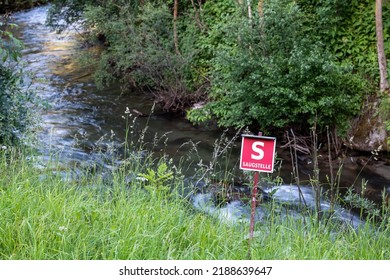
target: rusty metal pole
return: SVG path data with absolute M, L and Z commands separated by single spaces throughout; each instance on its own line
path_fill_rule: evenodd
M 252 239 L 254 234 L 254 230 L 255 214 L 257 202 L 257 198 L 258 188 L 257 186 L 259 181 L 259 172 L 257 171 L 255 171 L 254 176 L 254 181 L 252 193 L 251 204 L 251 209 L 250 228 L 250 233 L 249 238 Z
M 255 171 L 254 176 L 254 180 L 252 192 L 251 204 L 251 208 L 250 227 L 249 235 L 248 244 L 249 242 L 248 251 L 248 258 L 251 259 L 251 242 L 253 238 L 254 234 L 255 215 L 256 211 L 257 199 L 258 188 L 259 176 L 259 172 L 257 171 Z M 260 132 L 259 131 L 258 136 L 262 136 L 262 132 Z

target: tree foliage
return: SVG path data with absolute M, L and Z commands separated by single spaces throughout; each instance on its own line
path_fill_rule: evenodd
M 326 0 L 322 1 L 304 0 L 297 0 L 298 4 L 305 13 L 306 16 L 316 23 L 310 25 L 309 33 L 316 34 L 318 40 L 323 42 L 329 51 L 335 55 L 339 61 L 348 61 L 354 64 L 355 69 L 365 74 L 365 76 L 376 83 L 379 79 L 377 60 L 375 29 L 375 1 L 369 0 L 353 0 L 349 1 L 337 0 Z M 389 32 L 390 24 L 390 3 L 385 1 L 383 7 L 383 16 L 385 49 L 390 53 L 390 36 Z
M 1 1 L 0 2 L 0 14 L 4 14 L 17 10 L 25 9 L 33 7 L 37 5 L 44 4 L 48 2 L 48 0 L 3 0 Z

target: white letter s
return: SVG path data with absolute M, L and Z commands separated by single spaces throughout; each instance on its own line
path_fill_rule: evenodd
M 252 150 L 258 155 L 254 154 L 251 154 L 251 158 L 255 160 L 261 160 L 264 156 L 264 151 L 260 148 L 258 146 L 264 147 L 264 142 L 257 141 L 252 144 Z

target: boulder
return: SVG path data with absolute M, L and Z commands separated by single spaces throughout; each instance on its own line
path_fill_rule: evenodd
M 376 101 L 366 106 L 359 118 L 355 120 L 348 134 L 348 138 L 345 144 L 349 147 L 355 150 L 366 152 L 374 152 L 389 151 L 389 146 L 387 142 L 390 136 L 387 130 L 383 120 L 379 114 L 377 108 L 378 106 Z

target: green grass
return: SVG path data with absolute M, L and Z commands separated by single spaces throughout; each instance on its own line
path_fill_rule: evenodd
M 125 184 L 125 175 L 130 172 L 119 169 L 106 184 L 99 176 L 84 176 L 77 180 L 64 180 L 61 176 L 53 174 L 52 170 L 34 168 L 30 161 L 24 160 L 25 155 L 6 155 L 2 150 L 0 157 L 0 259 L 54 259 L 58 260 L 69 259 L 131 259 L 135 260 L 168 259 L 248 259 L 248 223 L 232 225 L 194 210 L 187 200 L 178 196 L 167 196 L 150 193 L 143 188 L 141 181 L 135 180 L 129 184 Z M 356 231 L 351 229 L 338 230 L 337 226 L 318 224 L 311 216 L 305 222 L 292 219 L 283 219 L 276 216 L 256 226 L 256 232 L 252 245 L 252 259 L 390 259 L 390 232 L 389 225 L 378 228 L 368 225 Z M 142 168 L 157 169 L 154 161 Z

